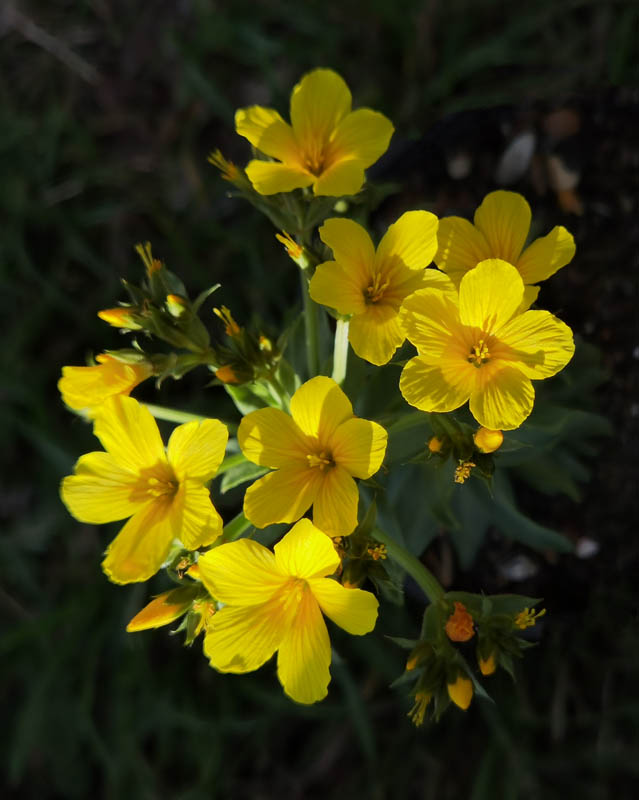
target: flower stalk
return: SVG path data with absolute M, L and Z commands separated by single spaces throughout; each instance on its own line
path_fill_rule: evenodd
M 416 581 L 431 603 L 436 603 L 444 597 L 444 589 L 434 576 L 420 561 L 397 542 L 377 527 L 372 530 L 372 536 L 379 542 L 385 545 L 389 557 L 395 561 Z

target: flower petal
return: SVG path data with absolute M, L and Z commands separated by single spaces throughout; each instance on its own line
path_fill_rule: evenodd
M 440 219 L 437 237 L 438 241 L 438 249 L 434 259 L 437 266 L 446 273 L 458 275 L 460 280 L 463 274 L 474 267 L 481 261 L 493 256 L 488 243 L 482 233 L 467 220 L 460 217 L 452 216 Z
M 549 234 L 536 240 L 525 249 L 516 265 L 525 284 L 533 284 L 546 279 L 570 262 L 574 256 L 576 250 L 573 236 L 562 226 L 556 226 Z
M 322 146 L 327 143 L 330 135 L 338 124 L 351 110 L 352 97 L 350 91 L 344 80 L 336 73 L 329 69 L 316 69 L 304 76 L 293 90 L 290 103 L 290 116 L 293 129 L 298 142 L 303 150 L 311 148 L 315 145 Z
M 433 289 L 424 289 L 414 293 L 405 300 L 400 311 L 399 322 L 408 339 L 416 346 L 420 354 L 426 356 L 435 362 L 450 348 L 452 341 L 462 336 L 458 308 L 449 295 Z
M 362 282 L 355 273 L 349 272 L 347 267 L 335 261 L 329 261 L 318 265 L 309 285 L 310 296 L 316 302 L 335 309 L 341 314 L 361 314 L 366 310 Z
M 476 211 L 474 217 L 474 225 L 484 234 L 490 249 L 490 257 L 504 260 L 515 265 L 520 256 L 529 232 L 531 220 L 531 212 L 530 207 L 524 197 L 517 193 L 501 190 L 490 193 L 486 196 Z
M 307 519 L 303 519 L 296 523 L 291 529 L 274 548 L 275 560 L 279 569 L 285 574 L 308 580 L 332 574 L 336 571 L 340 563 L 340 559 L 330 538 Z
M 319 234 L 322 241 L 333 250 L 334 258 L 361 287 L 367 286 L 371 276 L 375 254 L 375 248 L 367 231 L 360 225 L 352 220 L 344 218 L 331 218 L 326 220 L 319 230 Z
M 259 194 L 268 195 L 291 191 L 295 189 L 309 186 L 314 182 L 315 178 L 305 171 L 298 167 L 274 162 L 258 160 L 253 160 L 246 166 L 246 173 L 254 188 Z
M 299 166 L 298 146 L 291 126 L 283 120 L 279 113 L 273 109 L 256 106 L 236 110 L 235 123 L 237 133 L 247 139 L 258 150 L 265 154 L 286 163 Z
M 192 587 L 187 585 L 167 591 L 155 597 L 133 617 L 126 627 L 127 632 L 137 632 L 170 624 L 184 614 L 190 607 L 194 598 Z
M 408 361 L 402 372 L 399 385 L 401 393 L 409 404 L 423 411 L 446 412 L 460 407 L 468 400 L 476 382 L 475 369 L 470 365 L 460 361 L 459 365 L 447 363 L 440 365 L 432 365 L 420 355 Z
M 166 464 L 166 457 L 162 440 L 156 422 L 147 408 L 131 398 L 118 395 L 107 400 L 102 406 L 94 426 L 94 433 L 121 468 L 135 472 L 155 466 L 159 463 Z
M 514 318 L 499 331 L 499 341 L 505 348 L 504 353 L 496 350 L 495 357 L 512 361 L 515 366 L 531 379 L 541 379 L 550 377 L 563 369 L 573 356 L 575 347 L 571 329 L 547 311 L 537 310 L 526 312 Z
M 290 403 L 292 417 L 299 427 L 306 435 L 319 438 L 323 445 L 331 437 L 338 425 L 347 419 L 353 416 L 353 409 L 349 399 L 336 382 L 330 378 L 323 376 L 317 376 L 304 383 L 294 394 Z
M 193 421 L 179 426 L 173 430 L 168 443 L 167 451 L 168 459 L 178 479 L 182 480 L 187 477 L 204 483 L 210 480 L 216 473 L 224 457 L 228 436 L 228 429 L 221 421 L 213 419 L 207 419 L 200 421 Z
M 470 398 L 470 411 L 481 426 L 494 430 L 512 430 L 519 427 L 532 411 L 534 400 L 534 391 L 531 381 L 520 370 L 513 367 L 508 366 L 499 370 L 473 392 Z
M 379 159 L 387 150 L 394 130 L 392 123 L 381 113 L 365 108 L 347 114 L 339 123 L 335 129 L 329 147 L 329 158 L 337 160 L 354 158 L 361 162 L 363 168 L 369 167 Z
M 270 550 L 257 542 L 247 539 L 239 540 L 220 545 L 199 556 L 198 564 L 202 582 L 214 598 L 220 602 L 232 606 L 253 606 L 267 602 L 285 584 L 286 578 L 276 562 L 276 558 Z
M 390 305 L 380 303 L 369 305 L 363 313 L 356 316 L 351 320 L 349 328 L 349 341 L 355 353 L 361 358 L 375 365 L 380 366 L 387 363 L 393 356 L 398 347 L 405 341 L 405 335 L 399 324 L 398 311 Z
M 352 476 L 363 479 L 367 479 L 377 472 L 381 466 L 386 450 L 388 436 L 386 430 L 380 425 L 372 421 L 356 418 L 343 422 L 337 429 L 331 441 L 331 450 L 334 461 L 348 471 Z
M 238 442 L 245 457 L 254 463 L 272 468 L 277 468 L 301 463 L 303 467 L 307 467 L 306 454 L 310 451 L 306 438 L 294 421 L 289 415 L 279 409 L 265 408 L 250 413 L 242 418 L 238 431 Z
M 108 547 L 102 565 L 103 570 L 110 580 L 120 584 L 144 581 L 154 575 L 161 567 L 169 552 L 173 539 L 178 534 L 174 529 L 170 509 L 171 499 L 155 498 L 131 517 Z
M 144 504 L 144 500 L 133 499 L 135 489 L 138 479 L 137 475 L 120 467 L 109 453 L 102 452 L 94 452 L 83 455 L 77 462 L 74 475 L 65 477 L 61 485 L 61 496 L 70 513 L 81 522 L 99 524 L 127 518 L 138 511 Z
M 323 699 L 327 694 L 327 689 L 330 678 L 329 668 L 331 660 L 330 642 L 326 626 L 317 602 L 308 587 L 304 591 L 292 625 L 284 637 L 279 647 L 277 663 L 277 674 L 286 694 L 297 703 L 310 704 Z
M 110 356 L 103 354 L 98 357 L 99 365 L 87 367 L 66 366 L 62 368 L 62 376 L 58 383 L 58 388 L 66 405 L 75 410 L 92 409 L 105 401 L 108 397 L 118 394 L 129 394 L 132 389 L 148 377 L 151 369 L 146 365 L 131 365 L 121 362 Z
M 370 592 L 357 589 L 348 589 L 330 578 L 320 578 L 309 581 L 310 587 L 323 613 L 341 628 L 353 635 L 365 635 L 373 630 L 377 619 L 379 603 L 374 595 Z
M 338 464 L 324 473 L 313 507 L 313 524 L 330 537 L 350 535 L 357 526 L 357 511 L 359 496 L 357 485 L 347 470 Z
M 513 317 L 523 300 L 524 290 L 523 282 L 516 268 L 504 261 L 497 259 L 490 259 L 481 262 L 463 277 L 459 289 L 459 305 L 460 321 L 465 325 L 479 328 L 484 333 L 493 334 Z
M 177 492 L 173 499 L 171 510 L 174 521 L 174 530 L 187 549 L 194 550 L 202 546 L 208 545 L 215 541 L 221 533 L 223 524 L 220 516 L 211 501 L 209 490 L 199 482 L 187 479 L 181 481 Z
M 279 615 L 277 605 L 267 603 L 263 605 L 243 607 L 226 606 L 213 615 L 209 622 L 204 642 L 204 652 L 209 659 L 211 666 L 221 672 L 241 674 L 255 670 L 269 660 L 280 645 L 286 633 L 286 618 Z
M 320 469 L 304 468 L 285 468 L 279 469 L 260 478 L 247 489 L 244 499 L 244 513 L 248 520 L 259 529 L 274 523 L 288 523 L 297 521 L 315 501 L 322 475 Z
M 539 286 L 524 286 L 524 294 L 522 302 L 517 311 L 517 314 L 522 314 L 529 309 L 537 299 L 540 290 Z
M 380 271 L 386 271 L 396 262 L 413 270 L 425 268 L 430 264 L 437 250 L 437 240 L 438 218 L 433 214 L 426 211 L 417 210 L 404 213 L 395 223 L 389 226 L 378 247 L 376 255 L 376 269 Z
M 315 182 L 313 188 L 315 196 L 332 196 L 337 197 L 355 195 L 360 191 L 365 181 L 364 168 L 360 160 L 342 160 L 331 165 L 321 173 Z

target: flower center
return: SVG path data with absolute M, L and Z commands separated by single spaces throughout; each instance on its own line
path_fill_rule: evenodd
M 367 304 L 371 304 L 376 303 L 383 298 L 384 293 L 389 285 L 389 281 L 383 281 L 381 274 L 376 274 L 373 279 L 372 283 L 365 289 L 364 295 L 364 299 Z
M 490 360 L 490 354 L 486 343 L 484 339 L 480 339 L 479 342 L 471 347 L 467 361 L 477 368 L 479 368 Z
M 335 466 L 335 463 L 331 454 L 325 451 L 322 451 L 318 454 L 309 454 L 306 456 L 309 467 L 313 468 L 318 467 L 323 472 Z
M 316 141 L 309 144 L 305 149 L 303 155 L 303 159 L 304 167 L 315 176 L 319 176 L 327 169 L 325 148 L 323 142 Z
M 151 497 L 174 496 L 178 489 L 178 483 L 175 479 L 150 477 L 147 479 L 146 490 L 146 494 Z

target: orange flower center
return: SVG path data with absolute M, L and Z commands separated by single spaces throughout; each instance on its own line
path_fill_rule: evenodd
M 469 355 L 466 360 L 478 369 L 490 360 L 490 354 L 486 343 L 484 339 L 480 339 L 479 342 L 471 347 Z

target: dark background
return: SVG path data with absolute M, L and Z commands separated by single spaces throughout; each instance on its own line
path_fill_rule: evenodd
M 637 591 L 637 306 L 639 155 L 638 47 L 639 6 L 629 1 L 516 4 L 484 0 L 280 2 L 190 0 L 144 3 L 109 0 L 5 3 L 0 6 L 0 260 L 3 312 L 0 519 L 0 583 L 3 798 L 336 798 L 633 798 L 639 781 L 639 629 Z M 445 536 L 434 543 L 426 556 L 446 583 L 543 596 L 549 612 L 514 684 L 504 675 L 489 679 L 495 706 L 476 700 L 466 714 L 452 709 L 439 725 L 415 730 L 406 717 L 411 701 L 386 687 L 403 669 L 403 653 L 381 638 L 356 640 L 332 631 L 337 652 L 329 699 L 306 710 L 282 696 L 271 665 L 242 679 L 213 673 L 196 645 L 189 651 L 164 631 L 126 635 L 125 623 L 165 581 L 125 588 L 109 585 L 100 570 L 101 553 L 115 531 L 76 524 L 58 500 L 58 484 L 80 454 L 95 448 L 90 427 L 64 410 L 55 387 L 63 364 L 82 364 L 91 353 L 124 343 L 95 313 L 123 298 L 118 279 L 140 280 L 141 270 L 132 246 L 146 239 L 195 294 L 215 282 L 224 284 L 215 301 L 230 305 L 241 322 L 256 314 L 275 331 L 280 316 L 297 298 L 297 278 L 266 220 L 233 198 L 205 157 L 214 147 L 243 164 L 249 148 L 233 131 L 233 110 L 252 103 L 273 105 L 286 116 L 291 87 L 314 66 L 332 67 L 344 75 L 356 104 L 382 110 L 397 127 L 393 145 L 373 174 L 405 187 L 382 205 L 372 222 L 378 231 L 410 207 L 470 215 L 485 193 L 498 187 L 494 176 L 508 146 L 522 129 L 537 132 L 536 149 L 508 187 L 525 193 L 533 208 L 537 236 L 562 223 L 576 235 L 577 257 L 544 288 L 544 304 L 600 349 L 608 380 L 585 404 L 609 416 L 615 435 L 602 444 L 581 502 L 523 492 L 522 501 L 532 517 L 599 551 L 587 558 L 528 552 L 495 534 L 485 544 L 472 571 L 461 574 Z M 217 416 L 230 409 L 220 389 L 201 390 L 206 373 L 163 385 L 159 401 Z M 409 593 L 406 611 L 386 610 L 379 632 L 414 637 L 422 607 Z M 550 153 L 574 176 L 572 193 L 557 194 L 547 173 Z M 560 136 L 548 120 L 560 111 Z

